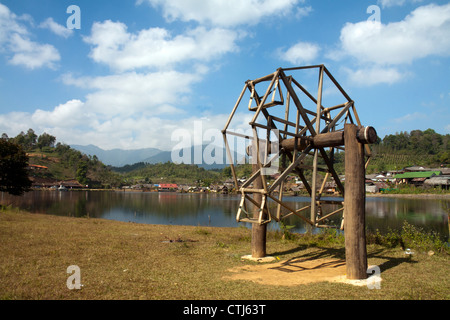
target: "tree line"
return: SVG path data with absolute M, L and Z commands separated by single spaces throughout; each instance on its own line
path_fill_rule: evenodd
M 15 137 L 11 138 L 10 139 L 6 133 L 2 133 L 1 139 L 19 145 L 26 151 L 30 151 L 36 148 L 42 150 L 45 148 L 49 148 L 54 147 L 56 141 L 56 137 L 44 132 L 42 135 L 37 136 L 33 129 L 30 128 L 27 133 L 21 132 Z
M 20 194 L 30 189 L 31 183 L 28 178 L 28 173 L 26 169 L 28 167 L 30 157 L 28 154 L 39 152 L 46 154 L 58 159 L 56 163 L 49 161 L 45 162 L 45 157 L 39 158 L 32 158 L 36 161 L 40 161 L 47 166 L 52 166 L 51 170 L 44 172 L 36 172 L 32 174 L 37 177 L 51 178 L 59 180 L 76 179 L 80 184 L 99 188 L 105 186 L 112 186 L 120 184 L 120 178 L 98 159 L 97 156 L 88 156 L 60 142 L 56 143 L 56 137 L 45 132 L 38 136 L 31 127 L 25 134 L 22 130 L 16 137 L 10 137 L 5 133 L 2 134 L 0 141 L 0 185 L 4 186 L 0 190 L 16 194 Z M 12 158 L 21 159 L 15 162 L 14 168 L 6 163 L 13 163 Z M 13 179 L 12 171 L 16 174 Z
M 120 172 L 126 180 L 151 184 L 168 183 L 197 183 L 201 185 L 207 185 L 218 182 L 223 179 L 222 178 L 219 170 L 206 170 L 206 169 L 193 164 L 177 164 L 170 162 L 151 164 L 140 162 L 132 165 L 127 165 L 119 168 L 115 167 L 111 169 L 117 172 Z
M 3 133 L 0 139 L 0 190 L 18 195 L 30 189 L 31 183 L 28 178 L 27 168 L 29 161 L 28 153 L 39 151 L 56 156 L 59 160 L 57 170 L 46 174 L 51 176 L 62 171 L 84 185 L 89 185 L 94 187 L 119 186 L 125 183 L 141 181 L 148 183 L 175 182 L 200 182 L 204 184 L 213 183 L 231 177 L 231 170 L 228 166 L 222 170 L 207 170 L 196 165 L 176 164 L 170 162 L 156 164 L 138 163 L 120 168 L 111 168 L 106 166 L 95 156 L 88 156 L 76 150 L 65 144 L 56 143 L 56 137 L 44 132 L 38 136 L 32 128 L 25 132 L 20 132 L 17 136 L 9 138 L 7 134 Z M 377 165 L 378 171 L 391 164 L 386 162 L 382 155 L 407 155 L 416 159 L 426 156 L 428 164 L 450 165 L 450 134 L 442 135 L 429 128 L 424 131 L 417 130 L 398 132 L 394 134 L 386 135 L 383 139 L 379 138 L 376 143 L 370 146 L 376 162 L 377 156 L 381 159 Z M 339 152 L 334 155 L 333 160 L 338 172 L 343 171 L 343 153 Z M 251 165 L 243 165 L 235 167 L 239 177 L 251 175 Z
M 398 132 L 394 134 L 386 135 L 382 140 L 380 139 L 370 148 L 376 153 L 390 153 L 401 154 L 424 155 L 430 155 L 433 162 L 443 164 L 450 164 L 450 134 L 442 135 L 436 132 L 432 129 L 428 129 L 424 131 L 417 130 Z

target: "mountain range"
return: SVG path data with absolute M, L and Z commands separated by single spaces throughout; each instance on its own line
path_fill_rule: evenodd
M 94 145 L 71 145 L 70 147 L 87 155 L 95 156 L 106 165 L 110 165 L 114 167 L 121 167 L 127 165 L 131 165 L 140 162 L 152 164 L 170 162 L 172 162 L 172 151 L 165 151 L 155 148 L 146 148 L 130 150 L 118 149 L 105 150 Z M 223 159 L 222 164 L 208 164 L 204 163 L 198 164 L 199 167 L 203 167 L 206 169 L 220 169 L 225 167 L 227 162 L 226 155 L 226 151 L 222 149 Z M 191 156 L 194 160 L 194 153 L 197 147 L 191 147 Z M 207 145 L 202 145 L 202 155 Z M 183 155 L 180 150 L 177 154 Z M 239 156 L 238 159 L 242 159 L 242 156 Z

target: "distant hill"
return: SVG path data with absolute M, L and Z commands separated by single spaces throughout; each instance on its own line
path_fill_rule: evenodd
M 110 165 L 114 167 L 122 167 L 126 165 L 130 165 L 141 162 L 144 163 L 152 164 L 172 162 L 172 151 L 165 151 L 154 148 L 149 148 L 130 150 L 117 149 L 105 150 L 93 145 L 81 146 L 83 145 L 71 145 L 71 148 L 78 150 L 84 154 L 92 156 L 96 155 L 98 159 L 107 165 Z M 227 166 L 226 163 L 228 162 L 225 148 L 222 151 L 223 158 L 220 164 L 215 163 L 211 164 L 203 163 L 197 165 L 206 169 L 221 169 Z M 194 162 L 194 152 L 196 151 L 196 147 L 190 147 L 191 161 Z M 208 145 L 202 145 L 202 156 L 205 149 Z M 243 155 L 238 155 L 237 159 L 242 159 Z M 182 154 L 180 149 L 180 151 L 175 154 Z
M 161 153 L 165 153 L 163 151 L 155 148 L 147 148 L 131 150 L 116 149 L 106 150 L 100 148 L 94 145 L 89 145 L 85 146 L 79 145 L 71 145 L 71 148 L 75 149 L 87 155 L 93 156 L 96 155 L 98 159 L 104 163 L 104 164 L 119 167 L 129 164 L 133 164 L 139 162 L 146 162 L 146 160 L 151 158 Z M 170 158 L 170 152 L 169 155 Z

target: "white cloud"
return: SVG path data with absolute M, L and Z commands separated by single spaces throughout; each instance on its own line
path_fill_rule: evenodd
M 93 144 L 104 149 L 122 148 L 127 149 L 136 149 L 148 147 L 158 148 L 164 150 L 169 150 L 180 143 L 176 136 L 172 141 L 172 133 L 181 129 L 187 136 L 182 138 L 191 143 L 198 142 L 208 144 L 212 142 L 207 132 L 212 133 L 220 138 L 215 143 L 221 144 L 222 140 L 221 130 L 230 114 L 198 115 L 185 116 L 182 121 L 174 117 L 161 117 L 153 115 L 119 115 L 103 118 L 99 115 L 91 112 L 86 103 L 78 100 L 71 100 L 54 108 L 50 111 L 37 110 L 33 113 L 15 112 L 0 115 L 0 126 L 2 130 L 12 137 L 23 131 L 25 132 L 32 127 L 37 134 L 46 132 L 55 136 L 59 142 L 69 144 L 79 144 L 84 145 Z M 235 118 L 247 120 L 241 121 L 229 128 L 236 129 L 248 130 L 249 113 L 240 114 L 236 113 Z
M 448 56 L 450 53 L 450 4 L 440 6 L 433 4 L 417 8 L 403 20 L 399 22 L 384 24 L 378 22 L 366 21 L 355 23 L 347 23 L 341 31 L 340 39 L 343 51 L 347 54 L 354 57 L 361 63 L 372 63 L 382 65 L 407 64 L 419 59 L 432 55 L 443 56 Z
M 57 35 L 62 37 L 67 38 L 73 34 L 73 30 L 66 27 L 57 23 L 50 17 L 40 24 L 39 27 L 48 29 Z
M 120 22 L 113 22 L 108 20 L 102 23 L 94 23 L 90 37 L 85 37 L 85 41 L 93 46 L 90 56 L 94 61 L 106 64 L 115 70 L 120 71 L 132 70 L 140 68 L 157 68 L 172 67 L 178 63 L 190 61 L 207 61 L 237 49 L 235 42 L 238 38 L 238 34 L 233 31 L 219 28 L 208 30 L 202 27 L 187 31 L 185 34 L 173 36 L 166 29 L 158 28 L 145 29 L 136 34 L 128 33 L 126 25 Z
M 0 126 L 2 129 L 2 133 L 6 133 L 11 137 L 15 136 L 22 131 L 26 132 L 29 128 L 33 128 L 33 123 L 30 114 L 26 112 L 11 112 L 6 114 L 0 114 Z
M 406 122 L 418 121 L 422 121 L 427 118 L 428 118 L 427 115 L 419 112 L 415 112 L 413 113 L 407 114 L 403 116 L 398 118 L 392 119 L 392 121 L 396 123 L 400 123 L 404 124 Z
M 354 85 L 361 86 L 370 86 L 383 83 L 388 84 L 392 84 L 402 80 L 406 76 L 395 68 L 388 68 L 375 66 L 373 67 L 358 69 L 354 71 L 347 69 L 345 70 L 347 73 L 350 80 Z
M 300 19 L 309 15 L 313 10 L 311 6 L 306 6 L 308 7 L 298 7 L 296 11 L 296 18 Z
M 50 44 L 40 44 L 23 37 L 17 33 L 10 36 L 9 47 L 14 56 L 8 61 L 14 65 L 22 65 L 29 69 L 34 69 L 44 67 L 55 68 L 55 63 L 60 60 L 60 56 L 58 50 Z
M 183 111 L 177 108 L 190 100 L 191 87 L 201 79 L 201 74 L 195 73 L 184 73 L 169 70 L 163 72 L 143 73 L 131 72 L 106 76 L 92 77 L 84 77 L 76 78 L 69 74 L 63 76 L 63 82 L 68 85 L 72 85 L 83 88 L 89 89 L 93 91 L 86 96 L 86 105 L 91 111 L 106 117 L 112 117 L 118 115 L 128 116 L 145 113 L 154 115 L 182 113 Z
M 56 107 L 51 111 L 46 111 L 38 109 L 33 113 L 31 118 L 33 122 L 40 126 L 47 127 L 63 126 L 72 127 L 79 125 L 85 125 L 89 118 L 89 114 L 84 107 L 84 103 L 82 101 L 74 99 L 67 102 Z
M 314 61 L 317 57 L 320 50 L 319 46 L 313 43 L 303 42 L 299 42 L 285 51 L 278 49 L 278 53 L 280 58 L 293 64 L 297 65 Z
M 409 0 L 411 1 L 405 0 L 378 0 L 378 4 L 380 4 L 383 8 L 397 6 L 401 6 L 408 2 L 414 3 L 418 3 L 424 1 L 422 0 Z
M 200 0 L 138 0 L 137 3 L 147 2 L 154 7 L 161 7 L 166 20 L 171 21 L 177 20 L 186 21 L 195 21 L 200 23 L 226 27 L 248 24 L 251 25 L 259 23 L 264 18 L 274 15 L 287 15 L 294 11 L 297 4 L 305 2 L 300 0 L 279 0 L 275 1 L 269 0 L 210 0 L 206 1 Z
M 444 130 L 446 130 L 444 131 L 450 134 L 450 124 L 446 126 L 445 126 Z
M 3 30 L 0 34 L 0 49 L 3 49 L 7 54 L 13 56 L 9 59 L 9 63 L 16 65 L 21 65 L 29 69 L 34 69 L 44 67 L 54 68 L 56 63 L 61 59 L 58 51 L 54 46 L 47 44 L 43 44 L 30 40 L 27 28 L 19 21 L 24 19 L 23 18 L 18 17 L 2 4 L 0 4 L 0 30 Z

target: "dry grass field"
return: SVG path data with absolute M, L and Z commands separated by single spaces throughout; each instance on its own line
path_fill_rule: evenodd
M 61 217 L 42 214 L 32 214 L 11 209 L 0 212 L 0 299 L 5 300 L 252 300 L 361 299 L 365 300 L 408 299 L 446 300 L 450 298 L 450 258 L 447 252 L 437 252 L 431 255 L 417 249 L 412 256 L 407 254 L 399 247 L 389 248 L 373 244 L 368 245 L 368 263 L 380 267 L 380 289 L 369 289 L 367 285 L 356 285 L 337 281 L 345 277 L 345 251 L 341 242 L 320 235 L 308 236 L 299 235 L 287 240 L 279 233 L 268 233 L 267 253 L 276 259 L 272 263 L 261 263 L 243 260 L 242 256 L 250 254 L 250 230 L 246 228 L 219 228 L 165 225 L 149 225 L 88 218 Z M 81 289 L 69 289 L 67 285 L 67 268 L 74 265 L 80 268 Z

